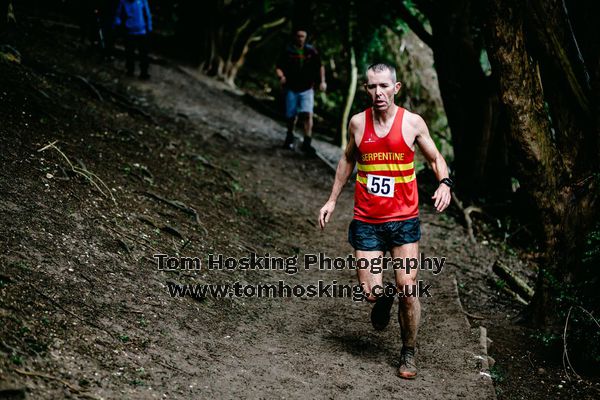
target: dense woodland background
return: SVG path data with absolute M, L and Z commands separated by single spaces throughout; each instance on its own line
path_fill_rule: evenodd
M 600 45 L 599 2 L 591 0 L 445 0 L 295 1 L 291 0 L 185 1 L 149 0 L 155 18 L 154 53 L 178 59 L 247 92 L 267 107 L 277 109 L 281 94 L 274 72 L 274 63 L 294 26 L 308 27 L 309 39 L 320 51 L 327 70 L 329 92 L 317 95 L 317 131 L 321 138 L 344 145 L 348 117 L 368 105 L 359 92 L 365 66 L 377 60 L 397 65 L 403 88 L 399 103 L 425 116 L 436 142 L 450 161 L 453 177 L 457 183 L 455 205 L 463 212 L 466 223 L 473 220 L 474 240 L 484 230 L 502 239 L 507 246 L 534 256 L 539 269 L 535 291 L 523 320 L 540 328 L 540 338 L 556 349 L 562 349 L 564 323 L 569 315 L 569 343 L 573 358 L 591 372 L 600 361 L 600 329 L 590 316 L 600 313 L 599 269 L 600 251 L 599 185 L 600 181 Z M 97 41 L 97 28 L 103 26 L 109 35 L 111 1 L 16 0 L 11 9 L 18 25 L 19 9 L 35 10 L 40 18 L 51 15 L 66 15 L 81 26 L 82 40 Z M 13 19 L 0 15 L 1 29 L 15 35 Z M 94 9 L 101 10 L 97 20 L 93 13 Z

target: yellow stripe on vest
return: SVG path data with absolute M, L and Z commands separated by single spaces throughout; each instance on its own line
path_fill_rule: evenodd
M 403 164 L 367 164 L 357 163 L 357 170 L 367 172 L 382 171 L 404 171 L 409 170 L 414 168 L 414 162 Z
M 414 174 L 407 176 L 396 176 L 395 179 L 395 183 L 407 183 L 411 182 L 416 179 L 416 174 L 412 173 Z M 362 177 L 364 176 L 357 175 L 357 181 L 361 183 L 366 185 L 367 183 L 367 177 Z

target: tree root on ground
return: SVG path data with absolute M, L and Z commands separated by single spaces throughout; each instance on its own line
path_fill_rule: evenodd
M 474 235 L 473 228 L 473 221 L 470 215 L 471 213 L 475 212 L 483 214 L 483 210 L 479 207 L 475 206 L 469 206 L 465 208 L 463 205 L 462 200 L 461 202 L 453 191 L 452 194 L 452 198 L 457 206 L 461 211 L 463 213 L 464 217 L 467 227 L 468 236 L 472 243 L 476 243 L 477 242 Z
M 196 223 L 203 231 L 205 235 L 208 235 L 208 231 L 203 225 L 200 219 L 198 212 L 193 208 L 180 201 L 176 200 L 171 200 L 157 194 L 146 190 L 143 194 L 149 197 L 169 205 L 194 217 Z
M 102 195 L 111 199 L 116 206 L 116 200 L 111 191 L 109 187 L 96 175 L 88 170 L 87 169 L 75 166 L 71 161 L 56 145 L 57 141 L 56 140 L 39 149 L 38 148 L 38 152 L 42 152 L 48 149 L 54 149 L 62 156 L 69 166 L 72 172 L 82 176 L 92 184 Z

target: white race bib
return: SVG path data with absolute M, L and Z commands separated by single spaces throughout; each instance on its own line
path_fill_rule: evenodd
M 379 196 L 384 197 L 394 197 L 395 178 L 388 176 L 381 176 L 377 175 L 367 174 L 367 189 L 369 193 Z

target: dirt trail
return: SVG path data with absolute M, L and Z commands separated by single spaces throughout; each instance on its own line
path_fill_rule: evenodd
M 401 381 L 394 375 L 401 343 L 395 317 L 385 333 L 373 332 L 369 320 L 370 307 L 365 303 L 355 303 L 346 298 L 271 300 L 268 311 L 261 315 L 259 320 L 228 335 L 228 354 L 235 354 L 227 364 L 227 372 L 221 371 L 209 375 L 207 380 L 216 382 L 208 387 L 210 394 L 258 397 L 297 397 L 332 398 L 342 394 L 354 397 L 388 395 L 421 395 L 433 398 L 495 398 L 490 379 L 480 373 L 479 329 L 471 329 L 460 305 L 453 279 L 452 265 L 437 277 L 426 272 L 420 277 L 433 285 L 433 297 L 424 300 L 423 319 L 419 342 L 420 377 L 414 382 Z M 255 180 L 252 189 L 284 224 L 290 217 L 314 221 L 319 208 L 327 197 L 332 176 L 325 168 L 318 168 L 318 182 L 302 173 L 307 161 L 290 166 L 289 161 L 299 156 L 276 149 L 283 135 L 283 127 L 237 101 L 225 97 L 217 91 L 227 89 L 198 76 L 199 84 L 191 85 L 170 69 L 155 70 L 159 84 L 144 85 L 161 106 L 189 116 L 193 122 L 212 125 L 217 129 L 241 133 L 235 139 L 242 147 L 236 157 L 253 167 L 250 180 Z M 345 257 L 353 251 L 346 241 L 347 227 L 352 217 L 352 185 L 348 185 L 338 204 L 334 220 L 324 233 L 310 227 L 308 232 L 289 232 L 290 243 L 302 249 L 299 255 L 322 252 L 331 257 Z M 296 274 L 279 276 L 291 284 L 314 284 L 319 280 L 350 284 L 355 283 L 354 271 L 320 271 L 313 266 L 310 270 L 301 270 Z M 447 256 L 443 251 L 436 251 L 436 239 L 449 235 L 443 228 L 427 223 L 439 219 L 429 206 L 423 206 L 422 213 L 424 239 L 422 249 L 427 255 Z M 265 300 L 250 300 L 247 306 L 263 308 Z M 333 152 L 326 143 L 318 143 L 321 151 Z M 454 225 L 455 234 L 463 236 L 462 230 Z M 458 245 L 468 245 L 457 237 Z M 222 387 L 229 387 L 231 391 L 224 392 Z M 286 169 L 277 166 L 286 163 Z M 316 160 L 307 163 L 320 163 Z
M 64 79 L 84 69 L 66 48 L 57 50 L 57 55 L 45 55 L 44 65 L 71 65 L 65 73 L 42 71 L 39 60 L 5 68 L 0 79 L 6 90 L 2 98 L 5 142 L 2 153 L 4 168 L 0 176 L 3 241 L 0 262 L 2 327 L 0 388 L 15 387 L 32 399 L 79 398 L 82 393 L 99 398 L 316 398 L 404 396 L 444 399 L 495 399 L 492 381 L 482 371 L 479 329 L 471 328 L 460 307 L 453 279 L 456 264 L 475 263 L 487 254 L 465 254 L 468 244 L 462 228 L 451 219 L 436 215 L 426 203 L 421 207 L 422 249 L 428 256 L 446 257 L 448 262 L 440 275 L 424 273 L 419 277 L 432 285 L 432 298 L 423 300 L 423 317 L 418 343 L 419 378 L 409 382 L 395 376 L 401 340 L 395 319 L 384 332 L 373 332 L 369 320 L 370 305 L 346 298 L 218 299 L 170 298 L 167 288 L 169 282 L 189 283 L 278 282 L 307 285 L 322 281 L 355 284 L 354 271 L 320 271 L 314 267 L 291 275 L 281 271 L 159 271 L 151 256 L 157 252 L 205 258 L 212 252 L 234 257 L 268 253 L 287 257 L 321 252 L 333 257 L 345 257 L 352 251 L 345 238 L 352 215 L 352 189 L 349 185 L 341 196 L 334 219 L 324 233 L 316 229 L 316 213 L 329 193 L 333 174 L 322 162 L 278 149 L 284 127 L 254 111 L 210 79 L 193 77 L 176 68 L 154 66 L 152 82 L 123 81 L 113 85 L 121 73 L 113 67 L 92 71 L 91 82 L 106 88 L 103 101 L 77 79 Z M 101 177 L 117 196 L 118 205 L 113 205 L 84 180 L 64 171 L 64 162 L 55 154 L 35 152 L 51 139 L 59 139 L 62 150 Z M 148 191 L 197 210 L 200 224 L 191 216 L 148 195 Z M 138 100 L 134 105 L 108 101 L 109 91 L 123 89 Z M 50 97 L 22 94 L 31 87 L 42 88 Z M 16 369 L 53 376 L 49 378 L 22 375 Z M 40 122 L 41 104 L 49 122 Z

